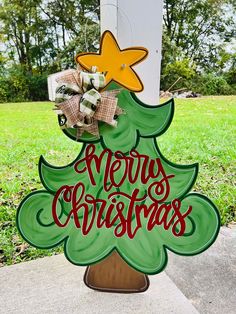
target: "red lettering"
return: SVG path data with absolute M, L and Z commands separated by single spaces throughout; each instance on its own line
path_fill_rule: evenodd
M 94 225 L 99 229 L 104 228 L 113 228 L 114 235 L 119 238 L 126 235 L 132 240 L 139 230 L 146 227 L 148 231 L 152 231 L 156 227 L 161 226 L 166 230 L 171 229 L 174 236 L 178 237 L 184 234 L 186 227 L 186 219 L 193 209 L 190 205 L 185 213 L 181 213 L 181 201 L 177 199 L 167 202 L 171 188 L 170 181 L 175 175 L 167 175 L 159 158 L 152 159 L 145 155 L 139 154 L 137 150 L 132 150 L 128 156 L 119 151 L 113 152 L 108 149 L 104 149 L 100 156 L 96 156 L 96 146 L 92 144 L 88 144 L 84 152 L 84 157 L 76 162 L 74 168 L 77 174 L 87 174 L 90 180 L 92 186 L 97 186 L 96 177 L 100 176 L 98 182 L 101 182 L 101 175 L 103 184 L 101 188 L 107 194 L 105 199 L 97 198 L 87 192 L 84 184 L 80 182 L 73 186 L 64 185 L 55 194 L 52 205 L 52 216 L 56 225 L 63 228 L 67 226 L 73 217 L 75 226 L 84 236 L 88 235 Z M 146 193 L 140 196 L 140 190 L 136 187 L 130 195 L 121 191 L 121 188 L 126 181 L 135 186 L 136 182 L 148 185 Z M 71 203 L 71 209 L 66 218 L 62 211 L 59 213 L 59 206 L 62 202 Z M 110 193 L 112 188 L 116 188 L 116 192 Z

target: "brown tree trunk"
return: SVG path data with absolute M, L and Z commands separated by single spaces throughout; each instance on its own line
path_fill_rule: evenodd
M 102 261 L 96 264 L 87 267 L 84 277 L 84 281 L 87 286 L 92 289 L 106 292 L 125 293 L 134 293 L 143 292 L 147 290 L 149 286 L 149 281 L 148 276 L 144 274 L 135 270 L 126 263 L 115 250 L 112 254 Z

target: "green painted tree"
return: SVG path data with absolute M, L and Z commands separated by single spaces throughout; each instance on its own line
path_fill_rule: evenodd
M 90 265 L 103 259 L 115 249 L 127 263 L 138 271 L 148 274 L 155 274 L 163 270 L 167 262 L 167 255 L 168 249 L 180 255 L 192 255 L 200 253 L 206 249 L 213 243 L 217 236 L 220 224 L 218 211 L 212 202 L 205 196 L 195 193 L 189 193 L 195 182 L 198 172 L 198 165 L 182 166 L 171 163 L 160 153 L 156 138 L 165 132 L 170 125 L 174 114 L 174 104 L 173 99 L 160 106 L 149 106 L 141 102 L 133 93 L 123 90 L 118 96 L 118 104 L 126 113 L 118 117 L 118 127 L 114 128 L 104 123 L 99 124 L 100 139 L 85 132 L 80 141 L 84 142 L 82 149 L 75 161 L 64 167 L 55 167 L 49 164 L 41 157 L 39 163 L 39 172 L 42 183 L 45 189 L 31 193 L 22 201 L 17 214 L 17 224 L 20 232 L 24 239 L 35 247 L 47 249 L 63 244 L 65 254 L 69 261 L 77 265 Z M 172 176 L 170 180 L 170 190 L 163 202 L 166 206 L 178 198 L 181 202 L 180 214 L 184 215 L 191 205 L 192 210 L 185 219 L 186 223 L 184 233 L 178 237 L 178 225 L 173 221 L 170 228 L 165 228 L 163 223 L 147 231 L 147 220 L 152 213 L 140 210 L 140 221 L 142 225 L 131 240 L 125 233 L 122 237 L 115 236 L 122 230 L 118 222 L 106 228 L 98 228 L 94 223 L 89 233 L 84 235 L 75 223 L 76 218 L 82 226 L 85 210 L 78 211 L 77 218 L 70 215 L 71 203 L 60 193 L 56 209 L 57 216 L 65 226 L 61 227 L 56 224 L 52 211 L 53 201 L 58 190 L 63 186 L 75 186 L 78 182 L 82 182 L 88 195 L 92 198 L 106 200 L 107 204 L 111 205 L 110 193 L 122 192 L 131 195 L 135 188 L 139 188 L 139 195 L 146 195 L 149 185 L 162 178 L 152 179 L 146 185 L 141 182 L 140 174 L 136 177 L 136 182 L 132 185 L 127 178 L 119 188 L 112 187 L 107 193 L 103 186 L 106 163 L 106 159 L 102 160 L 100 173 L 94 176 L 95 184 L 91 184 L 88 174 L 82 171 L 86 150 L 91 143 L 94 145 L 96 155 L 101 156 L 105 149 L 109 149 L 113 154 L 118 151 L 129 158 L 134 150 L 153 159 L 159 159 L 167 176 Z M 67 129 L 63 132 L 71 138 L 76 140 L 76 129 Z M 125 205 L 123 209 L 124 218 L 128 213 L 129 199 L 120 197 Z M 152 202 L 149 196 L 139 201 L 140 208 L 145 205 L 149 206 Z M 121 167 L 116 173 L 116 178 L 120 178 L 124 175 L 125 167 L 123 163 Z M 88 218 L 90 222 L 94 213 L 91 206 L 88 212 Z M 133 214 L 131 224 L 134 229 L 137 222 Z M 92 165 L 93 172 L 97 174 L 96 164 Z M 170 210 L 167 215 L 171 217 L 174 213 Z M 95 215 L 99 214 L 99 205 L 96 210 Z M 80 166 L 80 173 L 74 170 Z M 71 194 L 66 197 L 71 200 Z M 79 201 L 84 202 L 84 198 Z M 161 200 L 158 205 L 162 205 Z

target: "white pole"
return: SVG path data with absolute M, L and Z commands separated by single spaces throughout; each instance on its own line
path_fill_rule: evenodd
M 101 23 L 101 32 L 105 31 L 106 30 L 110 30 L 114 35 L 117 39 L 118 23 L 118 15 L 117 17 L 118 9 L 118 0 L 100 0 Z
M 116 37 L 121 48 L 125 48 L 131 46 L 143 46 L 148 49 L 149 53 L 148 58 L 138 65 L 134 67 L 144 84 L 144 91 L 137 95 L 142 101 L 148 104 L 155 104 L 159 103 L 160 75 L 161 54 L 162 30 L 163 0 L 147 0 L 143 1 L 131 0 L 100 0 L 101 8 L 101 31 L 110 30 Z

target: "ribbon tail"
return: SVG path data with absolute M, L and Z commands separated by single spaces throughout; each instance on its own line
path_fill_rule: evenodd
M 117 98 L 111 97 L 109 97 L 102 95 L 101 99 L 101 103 L 96 112 L 95 113 L 94 118 L 97 120 L 105 122 L 110 125 L 115 126 L 117 126 L 117 121 L 114 119 L 116 111 L 118 101 Z
M 81 96 L 80 95 L 76 95 L 71 98 L 70 99 L 58 104 L 57 106 L 67 118 L 67 125 L 68 127 L 72 127 L 77 124 L 80 111 L 79 110 L 79 104 Z
M 98 123 L 95 119 L 92 124 L 87 126 L 79 127 L 77 131 L 77 139 L 78 139 L 82 136 L 85 131 L 90 134 L 95 136 L 99 138 L 99 132 Z

